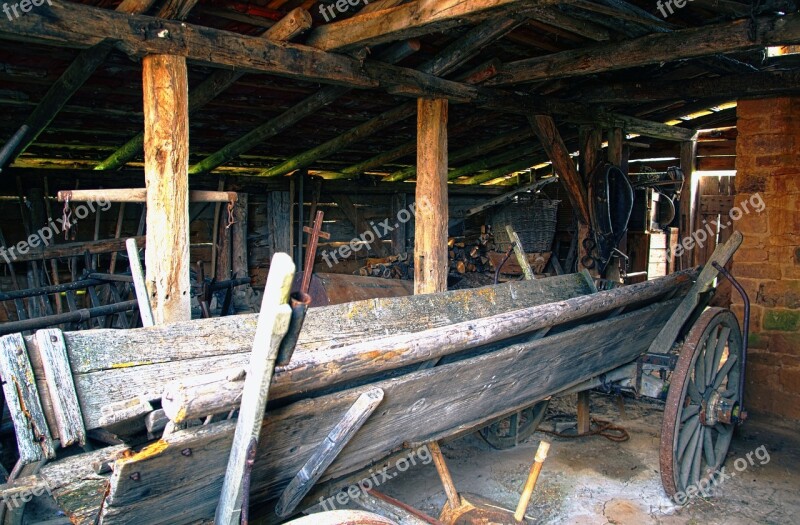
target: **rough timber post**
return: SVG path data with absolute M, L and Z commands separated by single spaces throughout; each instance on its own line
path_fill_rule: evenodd
M 416 200 L 414 263 L 415 273 L 414 290 L 416 294 L 433 293 L 447 290 L 448 258 L 447 238 L 448 230 L 448 205 L 447 178 L 448 158 L 447 139 L 448 101 L 441 99 L 418 99 L 417 165 Z
M 189 285 L 188 144 L 188 88 L 186 63 L 183 57 L 167 55 L 149 55 L 143 58 L 143 84 L 145 129 L 144 150 L 147 193 L 147 244 L 145 253 L 146 281 L 156 325 L 191 319 Z

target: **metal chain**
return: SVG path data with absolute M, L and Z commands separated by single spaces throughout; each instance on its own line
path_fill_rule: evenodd
M 228 229 L 235 223 L 233 209 L 234 211 L 234 206 L 233 201 L 229 201 L 227 206 L 228 216 L 228 223 L 227 221 L 226 229 Z
M 71 228 L 71 223 L 72 211 L 69 205 L 69 199 L 65 199 L 62 216 L 62 225 L 64 229 L 64 236 L 65 240 L 69 240 L 69 235 Z

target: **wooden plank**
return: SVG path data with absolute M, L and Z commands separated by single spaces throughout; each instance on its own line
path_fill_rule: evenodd
M 43 366 L 52 408 L 57 423 L 58 435 L 61 447 L 66 447 L 74 443 L 78 443 L 82 446 L 86 444 L 86 432 L 83 421 L 81 410 L 68 360 L 66 345 L 63 334 L 60 329 L 46 329 L 37 331 L 34 338 Z
M 714 157 L 697 157 L 697 171 L 705 171 L 736 170 L 736 156 L 716 156 Z
M 137 246 L 134 238 L 128 238 L 126 242 L 127 253 L 134 286 L 135 293 L 137 300 L 138 308 L 143 327 L 151 327 L 155 325 L 155 322 L 145 282 L 144 273 L 142 269 Z
M 116 189 L 74 190 L 58 191 L 58 201 L 83 202 L 95 201 L 114 202 L 136 202 L 145 203 L 147 199 L 147 188 L 121 188 Z M 239 195 L 235 192 L 214 191 L 198 190 L 193 190 L 189 192 L 189 202 L 236 202 Z
M 244 479 L 250 447 L 255 447 L 258 443 L 280 343 L 288 330 L 292 311 L 288 303 L 290 290 L 295 272 L 295 266 L 289 254 L 279 253 L 271 261 L 270 268 L 249 360 L 249 372 L 246 376 L 242 398 L 218 506 L 216 510 L 215 524 L 239 524 L 243 497 Z
M 281 517 L 288 517 L 297 507 L 300 502 L 310 491 L 325 471 L 360 429 L 384 398 L 384 393 L 381 389 L 377 388 L 363 393 L 349 409 L 291 481 L 281 495 L 276 505 L 276 514 Z
M 269 413 L 262 432 L 271 446 L 258 452 L 252 484 L 253 494 L 262 502 L 275 498 L 304 461 L 309 458 L 343 411 L 363 392 L 372 388 L 382 388 L 386 394 L 381 410 L 374 414 L 320 480 L 335 479 L 402 448 L 405 442 L 421 443 L 441 438 L 460 430 L 479 427 L 495 417 L 512 412 L 548 395 L 633 360 L 644 351 L 679 300 L 672 300 L 635 312 L 535 341 L 513 345 L 499 351 L 312 400 L 302 401 Z M 115 463 L 112 486 L 103 514 L 106 520 L 115 519 L 114 523 L 131 523 L 134 517 L 156 524 L 179 518 L 183 522 L 206 518 L 213 513 L 214 498 L 219 491 L 226 450 L 230 447 L 233 423 L 225 422 L 194 430 L 178 432 L 159 444 L 158 453 L 148 452 Z M 180 454 L 188 446 L 193 452 L 190 457 Z M 133 472 L 139 472 L 139 482 L 129 478 Z M 199 465 L 203 466 L 203 477 L 195 474 Z M 609 335 L 602 338 L 596 337 L 597 332 Z M 454 384 L 460 385 L 459 389 L 447 388 Z
M 87 429 L 98 427 L 104 404 L 143 395 L 152 400 L 160 399 L 166 383 L 219 370 L 246 366 L 247 356 L 255 333 L 256 315 L 243 315 L 181 323 L 144 330 L 102 330 L 65 334 L 75 381 Z M 301 363 L 306 355 L 362 341 L 381 339 L 393 334 L 417 332 L 424 328 L 441 327 L 485 316 L 518 310 L 522 306 L 559 302 L 590 292 L 581 277 L 574 274 L 528 282 L 515 282 L 474 291 L 464 290 L 416 297 L 377 299 L 310 310 L 300 336 L 300 344 L 294 360 Z M 305 381 L 279 369 L 274 386 L 275 396 L 285 396 L 293 383 L 301 388 Z M 364 362 L 368 367 L 384 362 L 380 358 L 376 363 Z M 330 358 L 341 360 L 344 356 L 338 353 Z M 37 386 L 46 390 L 46 384 L 42 380 Z M 142 355 L 142 348 L 148 348 L 147 356 Z M 418 359 L 427 359 L 423 353 Z
M 31 249 L 25 254 L 21 254 L 13 260 L 15 262 L 23 262 L 47 259 L 64 258 L 83 255 L 87 252 L 91 255 L 121 251 L 125 251 L 125 241 L 122 239 L 111 239 L 107 240 L 75 242 L 71 243 L 57 244 L 42 248 Z M 145 247 L 145 236 L 134 237 L 138 247 Z
M 55 457 L 55 447 L 44 414 L 33 372 L 24 340 L 21 334 L 10 334 L 0 338 L 0 375 L 3 379 L 3 391 L 17 437 L 17 446 L 21 461 L 26 464 Z
M 349 195 L 343 194 L 331 194 L 330 196 L 354 227 L 356 230 L 356 237 L 368 233 L 373 233 L 373 228 L 354 204 Z M 377 257 L 386 257 L 390 254 L 382 242 L 373 242 L 371 245 L 372 250 L 376 253 Z
M 749 19 L 744 19 L 669 32 L 654 33 L 624 41 L 596 45 L 513 62 L 506 64 L 496 77 L 489 81 L 487 85 L 507 85 L 528 82 L 587 75 L 652 64 L 656 64 L 689 58 L 759 49 L 769 45 L 800 43 L 800 15 L 756 17 L 753 28 Z M 757 35 L 755 39 L 751 39 L 751 34 Z
M 319 26 L 309 36 L 307 44 L 322 50 L 345 50 L 399 40 L 441 31 L 476 20 L 484 20 L 488 15 L 497 13 L 520 4 L 524 7 L 530 7 L 534 3 L 539 6 L 557 2 L 553 0 L 539 0 L 535 2 L 527 2 L 516 0 L 438 0 L 434 2 L 427 0 L 417 0 L 393 8 L 357 15 L 344 20 Z
M 143 78 L 145 133 L 145 174 L 147 190 L 147 205 L 146 234 L 149 240 L 145 252 L 145 277 L 155 324 L 162 324 L 191 319 L 189 260 L 188 160 L 189 149 L 188 110 L 188 84 L 186 62 L 183 57 L 166 55 L 148 55 L 143 60 Z
M 611 312 L 635 304 L 644 304 L 680 289 L 690 280 L 688 275 L 674 274 L 669 278 L 644 286 L 631 287 L 598 296 L 583 296 L 566 300 L 557 304 L 545 304 L 416 332 L 398 334 L 319 351 L 305 352 L 295 356 L 289 365 L 279 368 L 273 386 L 273 398 L 284 397 L 325 388 L 330 389 L 364 377 L 432 360 L 437 360 L 469 350 L 500 343 L 504 340 L 571 322 Z M 243 393 L 244 362 L 240 367 L 198 376 L 184 376 L 165 385 L 161 400 L 166 415 L 177 423 L 211 414 L 227 413 L 237 407 Z M 329 363 L 335 363 L 335 369 L 330 368 Z M 324 381 L 319 380 L 323 369 Z
M 446 291 L 449 262 L 448 251 L 448 197 L 447 188 L 448 166 L 448 146 L 447 129 L 449 105 L 447 101 L 442 99 L 419 99 L 417 107 L 417 167 L 414 251 L 414 293 L 420 294 Z
M 406 240 L 407 238 L 407 226 L 406 222 L 397 221 L 397 225 L 391 233 L 391 251 L 393 255 L 398 255 L 407 252 Z M 404 193 L 396 193 L 391 196 L 390 216 L 397 218 L 402 210 L 407 210 L 407 195 Z
M 717 276 L 718 272 L 711 264 L 717 262 L 724 267 L 731 259 L 743 241 L 742 232 L 734 232 L 725 244 L 719 245 L 701 272 L 692 288 L 660 331 L 658 335 L 653 341 L 648 352 L 653 353 L 668 353 L 677 339 L 685 323 L 692 315 L 700 300 L 700 294 L 709 290 Z
M 519 237 L 510 224 L 505 226 L 509 237 L 512 242 L 515 255 L 518 263 L 522 270 L 524 276 L 526 280 L 534 280 L 535 278 L 533 271 L 527 257 L 526 253 Z
M 291 216 L 291 197 L 289 192 L 281 191 L 273 191 L 268 193 L 267 197 L 266 214 L 266 224 L 268 236 L 268 247 L 267 254 L 270 259 L 277 253 L 281 252 L 290 253 L 292 248 L 291 241 L 290 216 Z

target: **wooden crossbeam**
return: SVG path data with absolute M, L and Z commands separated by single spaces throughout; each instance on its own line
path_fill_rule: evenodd
M 641 102 L 684 99 L 687 95 L 693 98 L 727 98 L 734 99 L 744 96 L 778 95 L 800 92 L 800 71 L 765 71 L 746 74 L 737 74 L 720 77 L 687 79 L 673 82 L 654 81 L 604 85 L 581 93 L 583 99 L 604 103 L 627 103 L 632 101 Z
M 261 38 L 179 22 L 175 22 L 142 15 L 127 15 L 104 9 L 66 2 L 43 6 L 12 22 L 0 19 L 0 38 L 15 41 L 32 41 L 83 48 L 92 46 L 106 40 L 114 42 L 117 48 L 134 55 L 159 54 L 182 56 L 197 63 L 217 67 L 235 68 L 245 72 L 263 72 L 296 79 L 357 88 L 397 88 L 405 95 L 414 97 L 435 95 L 460 101 L 474 101 L 479 97 L 474 88 L 460 83 L 440 79 L 435 76 L 417 71 L 331 53 L 300 45 L 270 42 Z M 494 103 L 503 104 L 503 98 L 497 97 Z
M 435 97 L 473 103 L 488 109 L 526 115 L 532 112 L 565 114 L 580 111 L 592 115 L 596 113 L 579 104 L 555 104 L 552 100 L 483 88 L 438 78 L 448 72 L 443 66 L 462 64 L 488 43 L 512 30 L 520 21 L 514 18 L 504 18 L 484 22 L 438 55 L 424 71 L 418 71 L 326 52 L 306 46 L 285 43 L 277 44 L 263 39 L 215 29 L 139 15 L 127 15 L 104 9 L 67 2 L 44 6 L 14 21 L 0 20 L 0 38 L 15 41 L 34 41 L 78 47 L 89 47 L 109 40 L 118 48 L 133 55 L 162 54 L 181 56 L 198 63 L 215 67 L 234 68 L 244 72 L 262 72 L 290 78 L 363 89 L 380 88 L 409 97 Z M 648 128 L 653 136 L 671 127 L 653 122 Z M 624 125 L 631 132 L 640 133 L 634 125 Z
M 744 19 L 665 33 L 656 33 L 624 41 L 592 46 L 509 63 L 504 66 L 496 77 L 489 81 L 486 85 L 498 86 L 553 79 L 588 75 L 617 70 L 684 59 L 759 49 L 769 45 L 787 45 L 800 43 L 800 14 L 795 13 L 784 16 L 757 17 L 754 26 L 756 38 L 751 40 L 751 19 Z
M 367 45 L 372 45 L 419 36 L 448 29 L 454 27 L 514 8 L 529 8 L 534 5 L 538 6 L 561 3 L 560 0 L 473 0 L 417 0 L 392 8 L 354 16 L 348 19 L 320 26 L 310 35 L 307 44 L 323 50 L 346 50 Z

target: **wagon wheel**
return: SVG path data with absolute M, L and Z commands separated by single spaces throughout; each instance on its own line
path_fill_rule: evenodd
M 695 322 L 682 346 L 680 356 L 673 372 L 663 420 L 660 450 L 660 461 L 662 484 L 670 497 L 690 486 L 699 486 L 701 480 L 708 481 L 725 460 L 735 427 L 739 420 L 741 363 L 742 359 L 742 338 L 737 319 L 728 309 L 708 308 Z
M 543 400 L 536 403 L 536 404 L 499 421 L 493 423 L 481 429 L 479 434 L 494 448 L 500 450 L 512 448 L 532 435 L 544 418 L 549 400 Z

